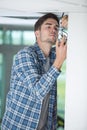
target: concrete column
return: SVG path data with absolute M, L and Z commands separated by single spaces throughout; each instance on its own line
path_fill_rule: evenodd
M 66 66 L 67 64 L 66 71 L 66 90 L 65 107 L 65 130 L 87 130 L 87 13 L 69 13 L 69 21 L 68 30 L 69 32 L 67 53 L 67 61 Z

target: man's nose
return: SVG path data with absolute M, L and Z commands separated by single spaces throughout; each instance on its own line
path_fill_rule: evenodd
M 54 27 L 52 30 L 53 33 L 56 33 L 56 29 Z

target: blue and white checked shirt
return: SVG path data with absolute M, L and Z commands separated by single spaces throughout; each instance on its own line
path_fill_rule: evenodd
M 42 105 L 43 100 L 45 96 L 49 93 L 50 93 L 49 106 L 48 111 L 48 115 L 47 130 L 56 130 L 57 123 L 56 102 L 56 80 L 60 73 L 56 68 L 52 65 L 55 58 L 55 48 L 52 48 L 52 49 L 49 56 L 50 58 L 50 69 L 46 72 L 45 73 L 44 64 L 46 64 L 46 59 L 42 51 L 37 44 L 34 45 L 29 47 L 25 47 L 24 49 L 19 51 L 16 56 L 15 60 L 12 67 L 11 77 L 10 86 L 10 90 L 7 95 L 6 102 L 6 109 L 3 117 L 2 124 L 2 130 L 37 130 L 37 128 L 40 116 Z

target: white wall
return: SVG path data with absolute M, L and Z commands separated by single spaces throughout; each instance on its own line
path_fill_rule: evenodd
M 66 85 L 66 91 L 65 108 L 65 130 L 87 130 L 87 13 L 69 13 L 69 32 L 67 54 L 67 60 Z

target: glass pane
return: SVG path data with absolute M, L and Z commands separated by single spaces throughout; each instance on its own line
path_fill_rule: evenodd
M 2 67 L 3 57 L 1 53 L 0 54 L 0 87 L 1 87 L 2 74 Z M 2 89 L 0 89 L 0 90 L 1 90 Z
M 21 43 L 21 31 L 12 31 L 12 35 L 11 33 L 12 37 L 12 44 L 15 45 L 20 45 Z
M 58 120 L 58 124 L 60 127 L 59 126 L 57 130 L 65 130 L 63 129 L 64 127 L 64 120 L 65 116 L 64 118 L 65 114 L 65 90 L 66 76 L 66 63 L 65 61 L 62 67 L 62 71 L 60 76 L 57 81 L 58 81 L 57 84 L 58 85 L 57 90 L 57 112 Z
M 5 44 L 11 44 L 11 31 L 9 30 L 5 32 L 5 39 L 4 40 Z
M 0 123 L 1 121 L 1 95 L 0 97 Z
M 3 61 L 2 57 L 3 59 L 1 52 L 0 54 L 0 64 L 2 64 L 2 59 Z
M 3 44 L 3 31 L 0 30 L 0 44 Z
M 23 36 L 23 44 L 26 45 L 31 45 L 35 43 L 35 35 L 33 31 L 24 31 Z
M 1 83 L 2 75 L 2 66 L 0 64 L 0 81 Z
M 0 121 L 1 123 L 2 113 L 1 115 L 2 110 L 1 112 L 2 108 L 1 110 L 2 106 L 2 69 L 3 65 L 2 64 L 3 60 L 3 56 L 0 52 Z

